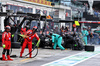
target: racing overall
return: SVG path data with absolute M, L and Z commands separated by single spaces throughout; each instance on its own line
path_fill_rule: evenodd
M 88 31 L 87 30 L 83 30 L 82 32 L 83 38 L 84 41 L 87 46 L 87 41 Z
M 11 47 L 11 34 L 12 33 L 8 32 L 5 31 L 2 35 L 2 44 L 6 46 L 5 47 L 3 50 L 2 56 L 2 60 L 6 60 L 4 61 L 9 60 L 13 60 L 10 58 L 9 51 Z M 5 53 L 7 50 L 7 57 L 8 59 L 5 58 Z
M 65 50 L 65 48 L 61 45 L 62 41 L 62 37 L 60 35 L 56 34 L 52 34 L 51 38 L 52 36 L 52 43 L 54 43 L 54 44 L 53 48 L 56 49 L 57 44 L 61 50 Z
M 37 34 L 36 32 L 33 36 L 32 30 L 28 30 L 27 32 L 27 36 L 29 36 L 29 38 L 25 38 L 23 43 L 22 48 L 20 53 L 20 57 L 22 57 L 23 52 L 24 54 L 24 50 L 27 44 L 28 46 L 28 47 L 30 55 L 30 59 L 32 54 L 33 53 L 30 53 L 32 50 L 32 42 L 33 38 L 37 37 L 36 38 L 39 42 L 40 39 Z
M 26 32 L 26 28 L 21 28 L 20 34 L 21 33 L 23 36 Z M 18 43 L 20 40 L 21 43 L 21 47 L 22 45 L 24 40 L 23 37 L 19 36 L 19 38 Z
M 26 28 L 21 28 L 21 29 L 20 33 L 23 34 L 26 32 Z

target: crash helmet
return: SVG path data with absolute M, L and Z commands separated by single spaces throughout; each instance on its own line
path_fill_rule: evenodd
M 32 30 L 28 30 L 27 35 L 30 36 L 32 35 Z
M 37 30 L 37 26 L 35 26 L 32 28 L 36 30 L 35 31 Z
M 10 26 L 6 26 L 5 29 L 11 29 L 11 27 Z

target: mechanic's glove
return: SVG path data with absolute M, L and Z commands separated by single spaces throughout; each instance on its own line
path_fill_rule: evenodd
M 13 39 L 14 35 L 14 33 L 12 36 Z
M 38 47 L 39 47 L 40 39 L 39 39 L 36 45 Z
M 31 44 L 34 45 L 34 43 Z
M 5 46 L 7 45 L 3 44 L 3 48 L 7 47 Z

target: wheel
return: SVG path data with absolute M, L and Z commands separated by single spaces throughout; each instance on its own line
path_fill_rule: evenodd
M 2 42 L 2 34 L 0 34 L 0 42 Z
M 0 46 L 2 46 L 2 42 L 0 42 Z
M 45 42 L 44 41 L 40 41 L 40 43 L 39 47 L 44 48 L 45 48 Z
M 14 48 L 20 48 L 21 47 L 21 43 L 19 42 L 11 42 L 11 47 Z

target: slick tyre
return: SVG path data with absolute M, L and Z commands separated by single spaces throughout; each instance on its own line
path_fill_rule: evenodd
M 19 42 L 12 42 L 11 45 L 12 48 L 20 48 L 21 47 L 21 43 Z

